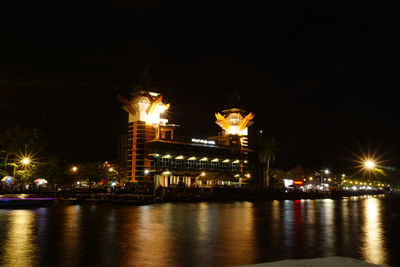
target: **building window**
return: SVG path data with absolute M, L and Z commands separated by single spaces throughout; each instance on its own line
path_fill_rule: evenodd
M 161 158 L 161 166 L 164 167 L 169 167 L 171 162 L 171 159 L 169 158 Z
M 229 162 L 223 162 L 222 165 L 222 169 L 225 170 L 229 170 L 229 166 L 230 166 Z
M 233 171 L 239 171 L 240 167 L 239 169 L 240 165 L 239 164 L 233 163 L 232 162 L 231 169 Z
M 175 159 L 175 167 L 178 168 L 182 168 L 183 166 L 183 164 L 184 160 L 182 159 Z
M 188 170 L 189 169 L 194 169 L 196 166 L 196 161 L 194 160 L 187 160 L 186 162 Z
M 211 169 L 214 170 L 218 170 L 219 168 L 219 162 L 217 161 L 211 161 Z
M 203 170 L 207 170 L 207 163 L 209 162 L 205 161 L 200 161 L 200 169 Z

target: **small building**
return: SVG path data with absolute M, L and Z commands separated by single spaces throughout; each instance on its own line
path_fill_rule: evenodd
M 163 96 L 159 93 L 144 91 L 137 91 L 131 95 L 130 100 L 121 96 L 118 98 L 129 115 L 127 146 L 127 175 L 128 181 L 136 183 L 141 182 L 152 182 L 156 186 L 197 186 L 202 187 L 219 186 L 240 186 L 249 175 L 248 170 L 249 162 L 248 155 L 252 152 L 248 147 L 248 128 L 252 123 L 254 115 L 238 108 L 229 109 L 215 114 L 216 122 L 221 128 L 219 135 L 206 138 L 176 136 L 176 130 L 180 125 L 169 124 L 163 113 L 169 109 L 169 104 L 163 102 Z

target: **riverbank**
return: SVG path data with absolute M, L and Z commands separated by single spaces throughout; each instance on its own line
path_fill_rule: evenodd
M 143 205 L 156 203 L 175 202 L 216 202 L 239 201 L 285 200 L 312 199 L 323 199 L 327 198 L 334 199 L 340 199 L 346 197 L 366 195 L 381 195 L 383 194 L 397 198 L 400 194 L 381 190 L 363 190 L 355 191 L 349 190 L 327 191 L 323 192 L 319 191 L 310 192 L 294 191 L 272 190 L 264 191 L 239 188 L 186 188 L 172 187 L 170 188 L 160 188 L 152 192 L 129 193 L 77 191 L 55 192 L 44 192 L 33 194 L 14 194 L 0 195 L 0 199 L 13 198 L 30 198 L 35 197 L 40 198 L 56 198 L 58 202 L 62 202 L 68 204 L 96 204 L 133 205 Z

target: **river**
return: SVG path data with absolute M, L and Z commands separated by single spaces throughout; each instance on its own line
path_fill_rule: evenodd
M 139 206 L 87 205 L 70 205 L 58 204 L 50 207 L 31 209 L 0 209 L 0 266 L 195 266 L 230 266 L 257 263 L 283 259 L 323 257 L 328 256 L 344 256 L 356 258 L 373 263 L 400 267 L 400 199 L 389 199 L 382 196 L 363 196 L 334 200 L 328 199 L 312 200 L 212 203 L 170 203 Z

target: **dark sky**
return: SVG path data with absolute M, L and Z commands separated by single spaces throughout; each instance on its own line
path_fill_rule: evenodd
M 118 137 L 125 132 L 127 117 L 116 99 L 116 94 L 128 92 L 138 81 L 138 76 L 147 66 L 150 70 L 155 84 L 171 104 L 170 121 L 182 125 L 181 134 L 202 137 L 217 133 L 213 114 L 229 104 L 229 95 L 236 90 L 242 97 L 242 103 L 246 109 L 256 114 L 255 123 L 250 129 L 254 133 L 262 128 L 268 136 L 276 137 L 280 145 L 277 165 L 284 168 L 300 163 L 316 168 L 323 167 L 341 168 L 351 164 L 352 154 L 376 150 L 396 164 L 399 154 L 398 139 L 400 128 L 397 118 L 398 100 L 397 96 L 399 67 L 398 15 L 395 7 L 376 2 L 369 4 L 365 2 L 339 4 L 274 1 L 176 1 L 148 0 L 144 1 L 99 1 L 91 3 L 53 1 L 49 2 L 35 1 L 26 6 L 21 3 L 1 7 L 0 58 L 0 130 L 18 125 L 40 128 L 49 143 L 48 150 L 69 160 L 102 160 L 116 158 Z M 269 4 L 260 2 L 280 2 Z

